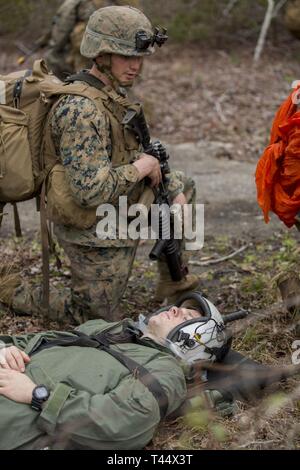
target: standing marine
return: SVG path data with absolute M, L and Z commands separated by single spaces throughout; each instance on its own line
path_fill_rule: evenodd
M 70 260 L 71 268 L 71 288 L 56 285 L 51 287 L 49 313 L 52 320 L 71 319 L 76 323 L 81 323 L 89 319 L 100 318 L 113 322 L 120 318 L 118 308 L 129 279 L 139 240 L 125 239 L 100 239 L 96 231 L 99 218 L 96 214 L 98 206 L 109 203 L 118 210 L 119 196 L 127 196 L 129 206 L 138 202 L 145 190 L 145 178 L 149 180 L 152 187 L 157 187 L 162 179 L 159 161 L 152 156 L 144 153 L 136 136 L 123 122 L 124 115 L 132 104 L 126 95 L 141 71 L 144 58 L 154 53 L 154 46 L 159 40 L 158 32 L 142 12 L 130 6 L 112 6 L 99 9 L 91 15 L 81 44 L 81 54 L 93 62 L 92 68 L 68 78 L 67 84 L 73 91 L 60 96 L 50 112 L 46 128 L 45 151 L 56 155 L 57 163 L 49 175 L 47 200 L 49 217 L 54 223 L 54 231 L 58 241 Z M 157 300 L 173 301 L 184 292 L 196 288 L 199 283 L 197 275 L 188 274 L 180 281 L 172 281 L 166 261 L 158 260 L 159 277 L 156 292 Z M 27 314 L 40 312 L 42 288 L 23 281 L 6 299 L 14 311 Z M 194 181 L 179 171 L 169 173 L 168 189 L 172 202 L 180 204 L 195 203 L 196 194 Z

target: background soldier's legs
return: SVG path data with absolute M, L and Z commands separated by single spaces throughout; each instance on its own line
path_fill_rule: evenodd
M 71 312 L 77 322 L 80 322 L 95 318 L 103 318 L 109 321 L 117 321 L 120 317 L 118 307 L 125 291 L 132 267 L 136 251 L 137 243 L 135 247 L 115 248 L 98 248 L 68 244 L 64 242 L 62 245 L 71 262 L 72 287 L 71 306 Z

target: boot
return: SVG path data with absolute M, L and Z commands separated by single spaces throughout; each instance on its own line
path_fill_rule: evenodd
M 168 304 L 176 302 L 180 296 L 189 291 L 196 290 L 199 286 L 200 282 L 198 276 L 194 274 L 189 274 L 182 280 L 177 282 L 172 280 L 169 271 L 167 264 L 163 261 L 158 260 L 159 279 L 157 284 L 155 293 L 154 300 L 158 302 L 164 302 L 166 299 Z

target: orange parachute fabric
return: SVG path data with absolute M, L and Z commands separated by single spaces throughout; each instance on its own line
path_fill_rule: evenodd
M 265 222 L 269 223 L 269 212 L 272 211 L 289 227 L 293 226 L 295 222 L 295 217 L 300 210 L 300 113 L 294 103 L 299 102 L 300 92 L 300 84 L 281 106 L 276 115 L 272 127 L 270 143 L 259 160 L 256 171 L 257 200 L 264 213 Z

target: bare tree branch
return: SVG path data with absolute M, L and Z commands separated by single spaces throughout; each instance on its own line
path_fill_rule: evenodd
M 257 64 L 261 56 L 264 46 L 267 34 L 273 17 L 275 5 L 274 0 L 268 0 L 268 6 L 263 23 L 258 41 L 255 51 L 253 62 L 255 66 Z
M 223 15 L 224 17 L 228 17 L 230 13 L 236 4 L 239 0 L 230 0 L 226 7 L 223 11 Z
M 287 2 L 287 0 L 280 0 L 276 5 L 274 9 L 273 16 L 274 19 L 278 14 L 279 12 L 282 8 Z
M 202 266 L 206 266 L 210 265 L 217 264 L 230 259 L 234 257 L 244 251 L 249 247 L 249 245 L 245 245 L 236 251 L 227 256 L 221 258 L 208 261 L 202 261 L 204 262 L 199 261 L 195 261 L 191 260 L 189 262 L 190 265 Z

